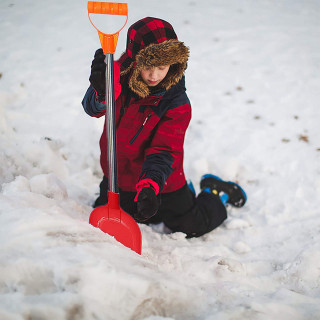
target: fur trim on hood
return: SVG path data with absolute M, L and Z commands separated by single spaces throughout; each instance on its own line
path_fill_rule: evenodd
M 168 40 L 158 44 L 152 44 L 139 52 L 136 57 L 136 64 L 133 68 L 132 74 L 129 80 L 129 85 L 130 89 L 142 98 L 146 97 L 150 94 L 150 90 L 146 83 L 143 80 L 140 74 L 143 68 L 148 67 L 154 67 L 170 65 L 170 68 L 166 76 L 160 84 L 166 91 L 179 82 L 183 76 L 184 72 L 187 67 L 187 62 L 189 55 L 189 49 L 181 42 L 177 40 Z

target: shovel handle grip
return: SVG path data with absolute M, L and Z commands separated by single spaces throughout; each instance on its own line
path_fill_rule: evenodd
M 102 14 L 121 15 L 127 15 L 128 13 L 128 8 L 126 3 L 118 3 L 102 2 L 88 1 L 88 13 Z
M 118 3 L 102 2 L 88 1 L 88 16 L 90 21 L 93 26 L 98 32 L 102 48 L 105 54 L 114 54 L 116 49 L 119 32 L 124 28 L 128 20 L 128 8 L 127 3 Z M 90 14 L 98 14 L 119 15 L 126 16 L 126 20 L 124 24 L 121 29 L 114 33 L 110 34 L 106 34 L 102 32 L 95 26 L 90 17 Z

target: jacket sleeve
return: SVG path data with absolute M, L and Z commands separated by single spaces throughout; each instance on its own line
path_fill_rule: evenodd
M 90 86 L 87 90 L 85 95 L 82 101 L 82 104 L 84 109 L 87 114 L 93 117 L 100 117 L 105 114 L 106 107 L 106 103 L 100 102 L 96 99 L 96 93 L 92 86 L 90 84 Z
M 170 110 L 168 110 L 159 122 L 157 128 L 150 145 L 145 151 L 144 160 L 140 177 L 140 179 L 151 179 L 158 183 L 160 190 L 162 190 L 167 179 L 172 172 L 174 167 L 182 166 L 183 156 L 183 149 L 185 133 L 191 118 L 191 108 L 190 104 L 185 104 Z
M 82 101 L 82 104 L 85 111 L 88 115 L 95 117 L 100 117 L 104 115 L 105 114 L 106 106 L 105 101 L 101 102 L 98 101 L 97 98 L 96 92 L 92 86 L 90 85 Z M 120 66 L 119 64 L 116 60 L 114 63 L 114 89 L 115 101 L 119 97 L 121 92 L 120 75 Z

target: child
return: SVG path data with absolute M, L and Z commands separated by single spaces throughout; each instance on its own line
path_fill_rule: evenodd
M 186 182 L 183 167 L 183 148 L 185 133 L 191 118 L 191 107 L 186 92 L 184 75 L 190 50 L 178 39 L 172 26 L 164 20 L 148 17 L 133 24 L 128 30 L 126 51 L 114 65 L 115 77 L 117 158 L 120 205 L 122 209 L 133 216 L 138 222 L 149 223 L 163 223 L 174 232 L 183 232 L 189 237 L 198 237 L 218 227 L 227 217 L 225 204 L 228 203 L 236 207 L 242 207 L 246 201 L 246 196 L 241 187 L 234 183 L 223 181 L 214 175 L 206 175 L 202 177 L 200 185 L 202 192 L 196 197 Z M 90 116 L 99 117 L 105 114 L 105 67 L 103 51 L 98 49 L 91 66 L 90 85 L 82 102 L 84 109 Z M 107 142 L 105 128 L 100 139 L 101 163 L 104 176 L 100 186 L 100 195 L 93 206 L 96 207 L 107 203 L 108 173 L 106 148 Z

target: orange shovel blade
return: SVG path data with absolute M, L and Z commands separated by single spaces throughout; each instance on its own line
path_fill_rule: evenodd
M 125 246 L 131 249 L 141 255 L 141 233 L 140 229 L 138 225 L 132 217 L 121 209 L 119 205 L 119 195 L 120 194 L 108 191 L 108 203 L 107 205 L 95 208 L 92 212 L 89 219 L 89 223 L 94 226 L 100 229 L 104 232 L 114 237 L 114 238 Z

